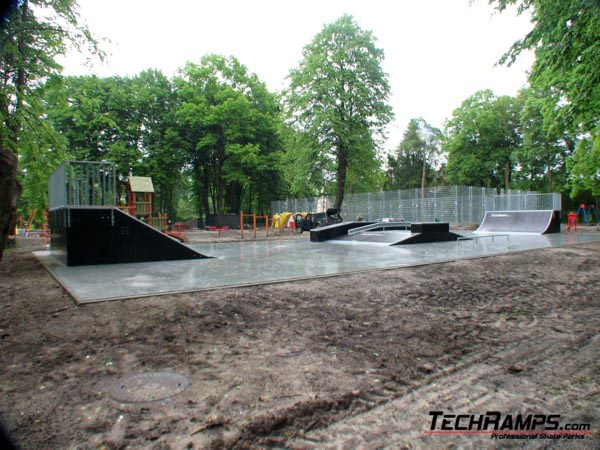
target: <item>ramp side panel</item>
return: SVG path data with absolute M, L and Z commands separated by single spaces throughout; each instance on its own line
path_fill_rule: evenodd
M 531 211 L 488 211 L 476 232 L 511 232 L 534 233 L 542 234 L 560 232 L 560 212 L 551 210 L 533 210 Z
M 177 260 L 207 258 L 207 257 L 157 230 L 145 223 L 117 209 L 118 208 L 65 208 L 66 211 L 53 211 L 62 222 L 63 227 L 51 231 L 52 254 L 69 266 Z

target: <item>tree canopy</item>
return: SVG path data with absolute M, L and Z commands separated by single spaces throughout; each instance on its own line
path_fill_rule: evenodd
M 490 0 L 499 12 L 513 5 L 532 14 L 532 30 L 509 49 L 501 60 L 509 64 L 527 49 L 536 52 L 529 85 L 514 96 L 500 96 L 487 89 L 474 93 L 455 109 L 441 132 L 421 118 L 411 120 L 397 148 L 383 161 L 381 149 L 386 127 L 392 118 L 388 78 L 382 67 L 384 55 L 371 31 L 363 30 L 348 14 L 327 25 L 304 47 L 301 62 L 289 72 L 289 86 L 280 94 L 270 92 L 262 81 L 234 56 L 206 55 L 183 66 L 172 78 L 153 68 L 128 77 L 62 76 L 56 58 L 70 45 L 95 44 L 86 29 L 79 27 L 76 0 L 23 0 L 4 18 L 0 32 L 0 234 L 0 254 L 13 223 L 17 204 L 22 212 L 45 208 L 48 174 L 66 158 L 116 161 L 121 182 L 129 175 L 152 176 L 155 186 L 154 209 L 179 219 L 244 210 L 268 214 L 271 201 L 287 196 L 302 197 L 334 194 L 339 208 L 346 193 L 422 187 L 443 182 L 508 189 L 513 188 L 570 193 L 576 202 L 600 195 L 600 78 L 599 10 L 594 0 Z M 54 14 L 37 14 L 45 7 Z
M 268 91 L 263 83 L 234 57 L 226 58 L 215 55 L 208 55 L 197 65 L 190 62 L 184 67 L 175 81 L 180 104 L 177 114 L 181 138 L 189 154 L 200 204 L 207 213 L 212 210 L 216 214 L 224 212 L 238 212 L 241 208 L 244 193 L 253 192 L 258 196 L 258 208 L 266 209 L 271 198 L 268 191 L 277 186 L 282 149 L 278 133 L 279 125 L 279 108 L 276 97 Z
M 1 258 L 9 235 L 15 224 L 17 202 L 22 190 L 17 176 L 20 139 L 25 128 L 32 131 L 36 126 L 40 90 L 36 89 L 36 84 L 48 76 L 59 71 L 61 66 L 56 62 L 56 57 L 64 53 L 69 45 L 80 46 L 90 43 L 94 49 L 96 44 L 86 28 L 80 25 L 76 0 L 57 0 L 50 2 L 43 0 L 22 0 L 13 3 L 1 20 L 0 33 L 0 223 L 0 258 Z
M 384 128 L 392 118 L 392 109 L 387 103 L 390 91 L 386 75 L 381 66 L 383 51 L 375 46 L 375 39 L 371 32 L 362 30 L 351 16 L 345 15 L 336 21 L 325 26 L 304 49 L 303 58 L 298 67 L 290 72 L 290 86 L 285 98 L 290 123 L 314 142 L 305 149 L 297 148 L 299 152 L 314 152 L 318 148 L 318 157 L 310 159 L 317 164 L 329 159 L 331 163 L 322 168 L 328 172 L 325 179 L 336 184 L 336 208 L 341 207 L 348 179 L 367 187 L 373 187 L 373 179 L 379 168 L 377 136 L 383 136 Z M 307 161 L 300 154 L 297 159 Z M 307 173 L 312 170 L 308 168 L 302 172 Z
M 500 61 L 510 64 L 525 50 L 534 50 L 536 58 L 529 79 L 533 88 L 546 94 L 540 101 L 548 130 L 555 134 L 568 134 L 582 138 L 570 157 L 568 186 L 575 197 L 585 191 L 598 195 L 597 187 L 600 175 L 594 166 L 595 159 L 587 154 L 598 149 L 594 145 L 600 135 L 600 51 L 600 5 L 597 0 L 489 0 L 501 12 L 511 5 L 516 5 L 520 13 L 528 12 L 532 14 L 533 28 L 527 35 L 515 42 Z
M 490 89 L 476 93 L 463 102 L 461 106 L 454 111 L 446 127 L 446 138 L 444 147 L 448 153 L 447 175 L 450 182 L 459 184 L 490 187 L 510 188 L 514 161 L 513 154 L 521 145 L 520 122 L 520 106 L 517 99 L 506 96 L 496 97 Z
M 388 155 L 386 189 L 403 189 L 420 187 L 424 189 L 434 178 L 437 163 L 434 159 L 441 151 L 442 132 L 428 123 L 422 118 L 411 119 L 404 133 L 403 138 L 395 153 Z

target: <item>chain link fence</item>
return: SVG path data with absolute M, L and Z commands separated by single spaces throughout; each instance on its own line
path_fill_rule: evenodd
M 480 223 L 486 211 L 517 210 L 561 210 L 561 195 L 556 193 L 544 194 L 526 191 L 508 191 L 499 193 L 495 188 L 483 188 L 464 186 L 443 186 L 423 189 L 413 189 L 346 195 L 342 207 L 342 215 L 345 220 L 357 220 L 361 218 L 366 221 L 388 219 L 396 221 L 421 222 L 448 222 L 453 225 L 467 225 Z M 335 199 L 332 195 L 305 199 L 290 199 L 271 202 L 271 213 L 292 212 L 306 212 L 319 213 L 333 207 Z

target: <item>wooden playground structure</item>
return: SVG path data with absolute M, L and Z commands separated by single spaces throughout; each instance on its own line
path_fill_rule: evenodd
M 24 217 L 22 214 L 18 216 L 16 229 L 14 231 L 15 236 L 19 235 L 20 230 L 25 237 L 29 236 L 30 232 L 32 231 L 33 223 L 35 216 L 37 212 L 37 208 L 33 208 L 30 213 L 28 217 L 27 222 L 24 221 Z M 39 224 L 40 227 L 38 236 L 45 239 L 45 243 L 48 244 L 49 242 L 50 236 L 48 224 L 48 209 L 44 210 L 43 220 Z
M 256 238 L 257 234 L 257 219 L 264 219 L 266 226 L 266 235 L 268 238 L 269 232 L 269 216 L 264 216 L 258 215 L 254 213 L 245 213 L 242 211 L 240 211 L 240 233 L 242 240 L 244 237 L 244 217 L 248 217 L 252 218 L 252 225 L 253 237 Z
M 153 215 L 152 199 L 154 191 L 152 180 L 150 177 L 129 176 L 127 184 L 127 205 L 118 207 L 126 212 L 151 226 L 160 230 L 164 233 L 183 242 L 188 242 L 188 238 L 185 235 L 185 229 L 179 222 L 175 230 L 169 229 L 169 222 L 167 213 L 160 213 Z

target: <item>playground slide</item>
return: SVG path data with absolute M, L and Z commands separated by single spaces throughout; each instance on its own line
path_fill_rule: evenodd
M 474 232 L 479 233 L 498 232 L 513 233 L 534 233 L 539 234 L 556 233 L 560 233 L 560 212 L 551 210 L 526 210 L 524 211 L 487 211 L 479 228 Z

